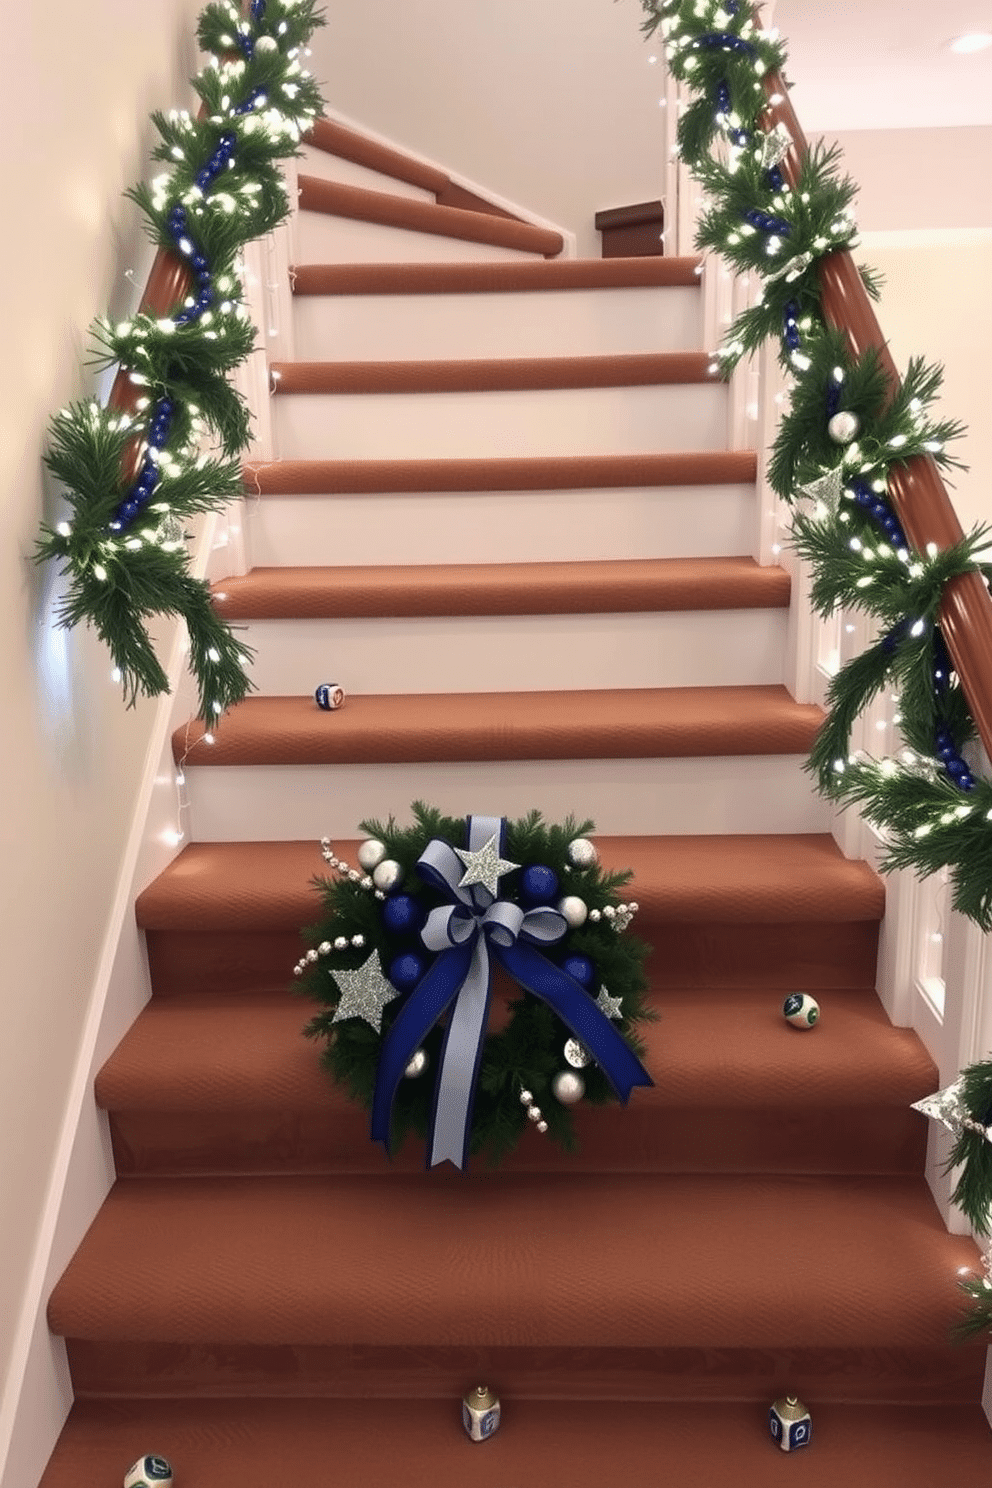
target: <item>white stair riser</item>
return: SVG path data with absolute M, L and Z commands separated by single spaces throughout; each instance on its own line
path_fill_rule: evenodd
M 324 212 L 305 210 L 299 213 L 295 223 L 295 262 L 303 264 L 385 262 L 496 262 L 541 259 L 543 255 L 510 248 L 337 216 Z
M 723 383 L 468 393 L 306 394 L 278 396 L 273 401 L 275 450 L 278 458 L 414 458 L 501 457 L 643 453 L 683 450 L 715 450 L 725 447 L 727 428 L 727 387 Z
M 434 203 L 436 197 L 433 192 L 311 146 L 304 146 L 296 167 L 299 174 L 404 197 Z
M 520 817 L 535 806 L 553 821 L 571 814 L 592 818 L 604 834 L 757 833 L 829 831 L 830 809 L 814 795 L 799 756 L 737 756 L 694 759 L 471 762 L 373 765 L 213 767 L 197 770 L 191 760 L 184 769 L 189 807 L 183 818 L 187 834 L 198 840 L 298 840 L 354 836 L 358 822 L 369 817 L 409 820 L 411 800 L 422 799 L 455 816 L 469 812 Z M 334 714 L 327 715 L 328 729 L 334 727 Z
M 701 296 L 697 289 L 682 287 L 647 287 L 624 289 L 409 295 L 354 295 L 298 296 L 294 302 L 295 355 L 302 360 L 366 360 L 597 355 L 700 349 L 702 343 Z
M 781 683 L 784 669 L 786 610 L 747 610 L 544 616 L 459 616 L 428 618 L 273 620 L 251 622 L 237 634 L 257 652 L 249 673 L 261 694 L 310 694 L 319 682 L 334 681 L 351 693 L 413 693 L 723 685 Z
M 248 498 L 244 506 L 248 566 L 431 563 L 574 561 L 617 558 L 734 556 L 750 552 L 755 527 L 757 495 L 753 484 L 688 487 L 636 487 L 612 489 L 315 495 Z

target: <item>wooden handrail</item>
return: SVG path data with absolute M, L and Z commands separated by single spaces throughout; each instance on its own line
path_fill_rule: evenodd
M 939 613 L 941 628 L 986 753 L 992 758 L 992 598 L 982 576 L 975 571 L 950 581 L 945 587 Z M 941 551 L 958 543 L 965 535 L 933 458 L 920 455 L 893 466 L 888 479 L 889 495 L 902 527 L 918 552 L 925 553 L 931 544 Z M 899 384 L 899 375 L 857 267 L 849 251 L 828 254 L 818 265 L 824 318 L 829 325 L 844 332 L 855 357 L 874 347 L 895 391 Z M 793 186 L 809 147 L 780 74 L 770 74 L 765 80 L 769 127 L 781 123 L 790 133 L 794 145 L 782 163 L 783 173 Z

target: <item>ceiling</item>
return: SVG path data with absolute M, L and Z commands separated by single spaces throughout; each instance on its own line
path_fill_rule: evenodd
M 788 74 L 795 108 L 807 132 L 892 128 L 992 125 L 992 48 L 970 56 L 957 56 L 947 48 L 953 37 L 970 32 L 992 32 L 992 0 L 776 0 L 772 18 L 786 40 L 789 54 Z

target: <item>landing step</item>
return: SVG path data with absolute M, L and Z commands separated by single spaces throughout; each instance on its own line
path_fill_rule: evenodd
M 66 1338 L 81 1394 L 128 1380 L 128 1392 L 172 1390 L 223 1355 L 225 1384 L 249 1389 L 260 1369 L 285 1381 L 287 1355 L 295 1360 L 295 1390 L 310 1394 L 313 1380 L 384 1400 L 435 1362 L 443 1394 L 466 1369 L 513 1394 L 589 1395 L 592 1376 L 608 1375 L 616 1393 L 633 1384 L 632 1399 L 764 1396 L 771 1376 L 782 1369 L 810 1399 L 953 1401 L 982 1388 L 986 1345 L 954 1346 L 948 1336 L 960 1309 L 954 1275 L 979 1261 L 972 1239 L 947 1234 L 923 1178 L 742 1175 L 587 1175 L 494 1173 L 480 1166 L 465 1175 L 452 1168 L 417 1175 L 152 1178 L 117 1182 L 50 1296 L 48 1317 L 51 1330 Z
M 214 587 L 224 592 L 224 619 L 396 617 L 407 616 L 570 614 L 777 608 L 789 605 L 789 575 L 779 567 L 762 567 L 749 557 L 592 561 L 582 563 L 464 564 L 313 567 L 256 567 L 244 576 L 227 577 Z
M 277 1485 L 338 1483 L 354 1488 L 498 1488 L 564 1482 L 572 1488 L 598 1488 L 615 1480 L 646 1488 L 648 1484 L 767 1485 L 796 1481 L 806 1488 L 932 1488 L 943 1483 L 959 1488 L 985 1488 L 992 1477 L 992 1436 L 979 1406 L 848 1406 L 812 1401 L 814 1440 L 797 1461 L 776 1449 L 769 1439 L 763 1402 L 711 1405 L 505 1400 L 502 1430 L 481 1446 L 469 1441 L 460 1426 L 458 1395 L 476 1381 L 462 1381 L 455 1397 L 389 1401 L 253 1399 L 249 1404 L 234 1400 L 80 1401 L 74 1407 L 39 1488 L 78 1488 L 82 1484 L 116 1484 L 141 1445 L 153 1445 L 174 1463 L 177 1488 L 273 1488 Z
M 332 715 L 319 710 L 312 697 L 252 697 L 228 711 L 210 746 L 202 742 L 205 727 L 199 721 L 177 729 L 173 736 L 174 756 L 196 766 L 380 763 L 497 760 L 623 759 L 808 753 L 823 720 L 823 712 L 815 705 L 796 704 L 783 686 L 719 687 L 357 696 Z
M 701 287 L 701 259 L 696 257 L 591 259 L 465 263 L 437 263 L 307 264 L 294 267 L 292 286 L 294 295 L 421 295 L 653 287 Z
M 636 387 L 714 383 L 714 365 L 708 353 L 670 352 L 618 355 L 391 361 L 311 361 L 273 362 L 269 368 L 276 395 L 300 394 L 452 393 Z
M 301 174 L 298 179 L 300 209 L 363 222 L 553 257 L 561 253 L 564 245 L 563 237 L 553 230 L 513 219 L 455 206 L 445 206 Z
M 737 484 L 756 481 L 757 458 L 755 451 L 698 451 L 529 457 L 378 460 L 294 459 L 244 465 L 246 491 L 250 495 L 416 492 L 522 491 Z
M 912 1030 L 892 1028 L 872 989 L 832 989 L 820 995 L 821 1019 L 813 1037 L 785 1025 L 779 996 L 764 989 L 673 989 L 652 995 L 661 1021 L 644 1026 L 645 1065 L 655 1082 L 627 1107 L 575 1108 L 579 1151 L 565 1156 L 549 1143 L 526 1139 L 507 1162 L 508 1171 L 597 1172 L 918 1173 L 925 1159 L 926 1123 L 909 1105 L 935 1089 L 938 1073 Z M 118 1176 L 212 1173 L 386 1172 L 390 1161 L 368 1138 L 368 1115 L 334 1086 L 319 1066 L 319 1047 L 300 1034 L 316 1005 L 292 994 L 288 967 L 286 992 L 253 997 L 153 998 L 97 1076 L 96 1102 L 109 1113 Z M 409 1141 L 391 1164 L 399 1172 L 423 1168 L 423 1154 Z M 553 1098 L 547 1090 L 534 1089 L 540 1103 Z

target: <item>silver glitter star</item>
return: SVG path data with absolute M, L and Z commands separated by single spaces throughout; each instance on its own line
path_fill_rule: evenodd
M 769 170 L 780 164 L 792 147 L 793 142 L 790 132 L 784 124 L 779 121 L 774 128 L 762 135 L 755 153 L 756 159 L 761 167 Z
M 836 510 L 845 484 L 845 473 L 842 466 L 835 466 L 822 475 L 798 487 L 798 494 L 823 503 L 832 511 Z
M 604 986 L 601 990 L 596 1000 L 597 1007 L 610 1019 L 621 1019 L 622 1015 L 621 1011 L 622 997 L 612 997 Z
M 380 1033 L 384 1006 L 400 995 L 383 973 L 377 950 L 356 970 L 333 970 L 333 976 L 341 991 L 341 999 L 331 1021 L 335 1022 L 350 1018 L 360 1017 Z
M 990 1131 L 972 1117 L 962 1099 L 964 1082 L 962 1076 L 950 1085 L 930 1096 L 912 1104 L 911 1108 L 942 1123 L 955 1138 L 959 1137 L 965 1128 L 985 1136 L 986 1140 L 992 1142 Z
M 478 884 L 483 886 L 495 899 L 498 895 L 498 878 L 521 865 L 500 858 L 498 848 L 498 835 L 494 834 L 479 851 L 474 852 L 458 848 L 454 849 L 466 869 L 457 887 L 466 888 Z
M 185 537 L 185 530 L 182 522 L 173 514 L 167 514 L 161 521 L 157 535 L 159 542 L 163 545 L 167 543 L 174 544 L 181 543 Z

